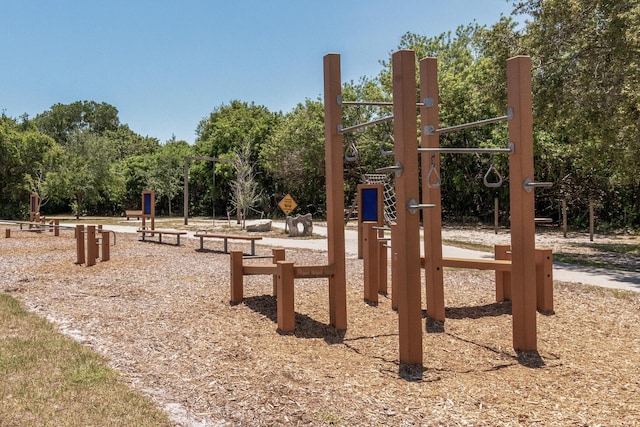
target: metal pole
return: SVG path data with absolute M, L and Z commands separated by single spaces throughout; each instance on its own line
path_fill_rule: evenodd
M 183 206 L 184 214 L 184 224 L 188 226 L 188 202 L 189 198 L 188 194 L 189 188 L 188 184 L 189 178 L 189 161 L 188 157 L 185 157 L 184 162 L 184 170 L 183 174 L 184 178 L 184 208 Z
M 368 127 L 393 120 L 393 115 L 390 115 L 373 120 L 368 122 L 355 125 L 345 128 L 344 129 L 340 123 L 338 126 L 338 133 L 341 134 L 351 132 Z
M 418 150 L 419 152 L 428 153 L 453 154 L 486 154 L 509 153 L 513 153 L 513 147 L 507 148 L 477 148 L 471 147 L 449 148 L 445 147 L 443 148 L 419 148 Z

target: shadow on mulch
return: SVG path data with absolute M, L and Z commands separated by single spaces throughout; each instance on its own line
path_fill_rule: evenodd
M 338 344 L 344 342 L 345 331 L 336 329 L 335 327 L 319 322 L 308 316 L 300 313 L 295 313 L 295 330 L 293 335 L 298 338 L 323 338 L 329 344 Z M 271 295 L 256 296 L 248 297 L 243 300 L 243 303 L 252 310 L 263 315 L 275 323 L 277 323 L 277 313 L 276 298 Z
M 487 317 L 496 317 L 511 313 L 512 307 L 511 301 L 506 301 L 504 302 L 494 303 L 478 306 L 456 307 L 445 307 L 445 314 L 446 318 L 459 320 L 464 319 L 477 319 Z

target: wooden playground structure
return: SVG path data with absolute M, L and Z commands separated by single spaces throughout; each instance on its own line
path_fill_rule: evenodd
M 421 265 L 425 270 L 426 313 L 431 320 L 445 322 L 443 267 L 496 270 L 496 300 L 512 300 L 513 347 L 517 351 L 537 351 L 536 310 L 552 311 L 552 256 L 550 250 L 535 248 L 534 188 L 550 185 L 533 180 L 533 150 L 530 58 L 525 56 L 512 57 L 507 63 L 507 112 L 505 116 L 444 128 L 439 128 L 437 68 L 437 58 L 425 58 L 419 61 L 421 102 L 416 103 L 416 60 L 414 51 L 400 50 L 392 55 L 393 91 L 393 115 L 383 119 L 394 121 L 394 165 L 384 169 L 395 173 L 397 220 L 391 227 L 392 279 L 392 297 L 398 309 L 400 362 L 407 364 L 422 364 Z M 509 154 L 510 185 L 511 245 L 497 248 L 496 259 L 443 259 L 441 234 L 442 220 L 440 185 L 440 154 Z M 440 148 L 438 135 L 501 121 L 508 121 L 509 144 L 504 148 Z M 327 125 L 339 130 L 337 135 L 379 123 L 375 121 L 343 128 L 338 120 Z M 425 257 L 420 257 L 420 210 L 423 216 Z M 360 102 L 344 102 L 340 97 L 324 101 L 344 105 L 368 105 Z M 420 109 L 420 146 L 416 149 L 418 126 L 416 108 Z M 379 242 L 372 242 L 372 231 L 366 231 L 365 236 L 373 248 L 381 246 Z M 421 157 L 422 189 L 419 188 L 418 153 Z M 339 56 L 331 53 L 328 58 L 339 66 Z M 336 87 L 340 86 L 339 75 L 331 80 Z M 381 278 L 378 272 L 378 288 L 382 289 Z M 341 136 L 335 135 L 334 140 L 339 141 Z M 376 253 L 371 249 L 364 252 Z
M 244 265 L 242 252 L 231 253 L 231 303 L 241 302 L 243 275 L 264 274 L 274 276 L 274 293 L 277 297 L 279 330 L 291 332 L 294 328 L 293 291 L 295 277 L 328 277 L 329 283 L 330 323 L 338 329 L 347 329 L 345 264 L 343 164 L 344 160 L 343 135 L 385 122 L 393 122 L 394 164 L 378 171 L 394 173 L 397 211 L 390 238 L 385 238 L 382 217 L 382 185 L 359 186 L 359 222 L 362 226 L 364 261 L 364 297 L 369 303 L 377 304 L 378 293 L 387 292 L 387 248 L 391 247 L 392 305 L 398 310 L 400 363 L 408 365 L 423 365 L 421 271 L 424 267 L 427 316 L 434 321 L 445 323 L 444 284 L 443 271 L 445 267 L 491 270 L 496 271 L 496 301 L 512 300 L 512 347 L 517 351 L 537 351 L 537 310 L 553 312 L 552 267 L 551 249 L 535 249 L 534 189 L 551 185 L 534 179 L 533 154 L 531 80 L 531 59 L 526 56 L 517 56 L 507 61 L 507 115 L 444 128 L 439 127 L 437 58 L 424 58 L 419 62 L 421 102 L 416 102 L 416 59 L 413 50 L 399 50 L 392 55 L 393 102 L 375 102 L 344 101 L 341 96 L 340 55 L 332 53 L 324 56 L 325 146 L 328 243 L 328 265 L 298 266 L 284 259 L 284 251 L 273 253 L 268 264 Z M 509 155 L 509 179 L 511 230 L 511 244 L 496 246 L 495 259 L 474 259 L 444 258 L 442 254 L 442 221 L 440 179 L 440 154 L 467 154 Z M 486 148 L 440 148 L 439 135 L 464 129 L 504 121 L 508 123 L 508 143 L 506 147 Z M 393 115 L 346 127 L 342 125 L 342 108 L 351 105 L 384 105 L 392 107 Z M 421 257 L 420 214 L 422 212 L 425 257 Z M 489 186 L 502 185 L 502 176 L 498 182 L 484 182 Z M 416 109 L 420 110 L 420 139 Z M 420 171 L 418 159 L 420 155 L 422 167 Z

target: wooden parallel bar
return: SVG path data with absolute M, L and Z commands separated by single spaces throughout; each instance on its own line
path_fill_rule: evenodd
M 277 273 L 277 264 L 254 264 L 250 265 L 242 265 L 242 275 L 271 275 Z
M 511 260 L 479 259 L 449 258 L 442 258 L 443 266 L 453 268 L 461 268 L 485 270 L 506 271 L 511 271 Z

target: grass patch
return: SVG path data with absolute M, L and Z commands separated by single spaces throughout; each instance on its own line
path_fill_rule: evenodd
M 581 246 L 593 249 L 599 251 L 603 252 L 607 252 L 619 254 L 636 255 L 640 255 L 640 244 L 614 243 L 586 243 L 579 246 Z
M 58 426 L 103 425 L 172 426 L 166 414 L 158 409 L 153 402 L 127 387 L 116 372 L 107 367 L 105 359 L 88 348 L 57 332 L 50 323 L 25 309 L 19 301 L 6 294 L 0 293 L 0 425 L 54 425 Z
M 446 245 L 460 248 L 480 251 L 485 252 L 493 253 L 495 247 L 483 244 L 457 240 L 451 239 L 442 239 L 443 244 Z
M 616 269 L 615 266 L 602 262 L 588 258 L 583 256 L 579 256 L 570 254 L 560 253 L 554 253 L 553 258 L 554 262 L 560 262 L 570 264 L 596 268 L 603 268 Z

